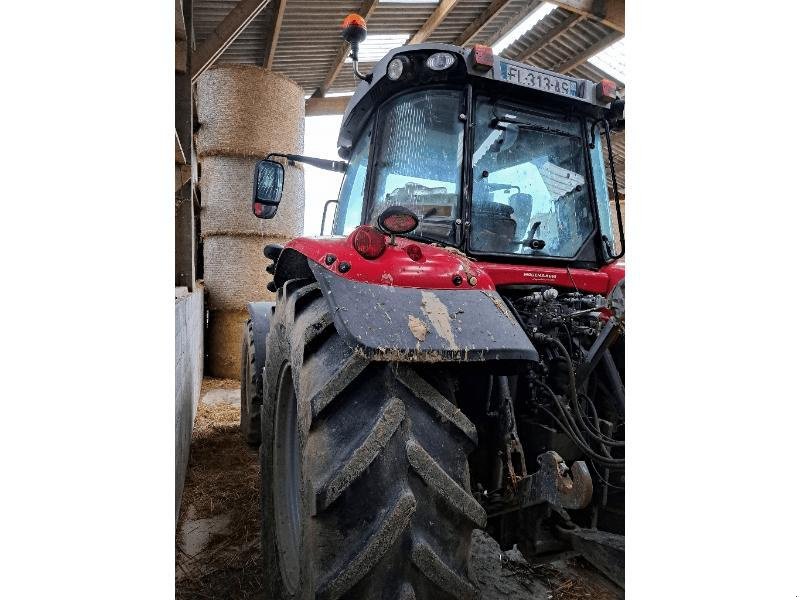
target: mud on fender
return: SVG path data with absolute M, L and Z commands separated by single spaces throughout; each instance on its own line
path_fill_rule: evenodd
M 309 260 L 309 265 L 329 305 L 336 330 L 343 339 L 370 359 L 379 360 L 436 362 L 443 361 L 536 360 L 538 355 L 529 339 L 497 292 L 478 290 L 430 290 L 389 286 L 350 281 Z

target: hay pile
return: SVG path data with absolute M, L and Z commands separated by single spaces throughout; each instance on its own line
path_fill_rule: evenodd
M 241 341 L 243 325 L 248 318 L 248 314 L 246 310 L 209 310 L 208 327 L 205 343 L 205 353 L 206 363 L 216 373 L 223 373 L 222 377 L 239 380 L 240 373 Z
M 263 568 L 260 555 L 259 469 L 257 452 L 246 445 L 239 431 L 239 403 L 208 403 L 204 400 L 199 404 L 192 435 L 192 443 L 178 529 L 176 533 L 176 598 L 183 600 L 216 598 L 233 599 L 263 598 Z M 226 524 L 221 530 L 212 534 L 200 551 L 184 546 L 185 532 L 193 530 L 193 525 L 208 519 L 215 519 Z M 201 396 L 213 389 L 238 390 L 237 381 L 204 378 Z
M 300 86 L 283 76 L 253 65 L 225 65 L 208 69 L 197 81 L 197 116 L 201 126 L 196 138 L 197 153 L 200 158 L 212 155 L 220 155 L 250 157 L 263 157 L 270 152 L 302 153 L 304 126 L 304 92 Z
M 214 310 L 223 310 L 236 311 L 245 309 L 248 301 L 272 299 L 275 295 L 267 291 L 266 286 L 271 277 L 265 270 L 269 262 L 263 254 L 264 246 L 271 243 L 285 243 L 286 239 L 282 237 L 215 235 L 204 239 L 204 280 L 207 291 L 207 306 Z
M 254 169 L 256 162 L 271 152 L 302 154 L 304 122 L 304 98 L 302 88 L 284 77 L 255 66 L 225 65 L 210 69 L 200 76 L 197 86 L 197 114 L 201 126 L 196 136 L 196 147 L 200 159 L 201 233 L 203 240 L 204 276 L 211 312 L 206 346 L 207 372 L 214 376 L 239 379 L 241 325 L 247 318 L 246 305 L 249 301 L 270 299 L 274 296 L 265 289 L 271 277 L 265 271 L 268 262 L 263 253 L 264 245 L 285 243 L 303 232 L 304 198 L 303 170 L 297 166 L 286 166 L 282 200 L 275 218 L 267 220 L 256 219 L 251 208 Z

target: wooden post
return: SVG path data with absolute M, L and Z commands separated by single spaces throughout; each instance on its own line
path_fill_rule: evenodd
M 192 200 L 194 182 L 191 178 L 193 149 L 193 111 L 191 73 L 191 52 L 187 52 L 187 62 L 184 66 L 176 62 L 175 85 L 175 158 L 176 180 L 175 205 L 175 286 L 184 286 L 191 292 L 194 288 L 196 273 L 196 245 L 194 204 Z M 176 49 L 181 42 L 190 49 L 193 41 L 192 28 L 192 0 L 176 0 Z M 177 18 L 182 14 L 182 19 Z

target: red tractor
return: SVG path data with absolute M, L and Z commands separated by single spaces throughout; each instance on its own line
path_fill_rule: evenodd
M 344 37 L 351 43 L 354 71 L 362 80 L 345 112 L 338 141 L 342 162 L 273 153 L 256 166 L 253 211 L 261 219 L 274 217 L 281 198 L 284 161 L 303 162 L 344 173 L 331 236 L 301 238 L 265 248 L 275 301 L 251 303 L 243 340 L 242 429 L 249 443 L 259 444 L 262 470 L 263 550 L 269 599 L 426 599 L 479 597 L 469 563 L 472 530 L 484 528 L 506 549 L 516 545 L 530 562 L 546 562 L 566 551 L 579 552 L 621 586 L 624 578 L 624 301 L 623 239 L 614 239 L 612 219 L 622 228 L 609 132 L 624 125 L 623 106 L 610 82 L 596 84 L 493 56 L 490 47 L 463 48 L 440 44 L 408 45 L 389 52 L 367 76 L 358 71 L 358 43 L 367 34 L 362 20 L 345 20 Z M 610 180 L 604 167 L 603 145 L 608 149 Z

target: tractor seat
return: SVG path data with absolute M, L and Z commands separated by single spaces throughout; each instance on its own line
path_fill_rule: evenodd
M 515 193 L 509 197 L 509 205 L 513 208 L 513 212 L 516 222 L 524 226 L 530 221 L 533 205 L 533 198 L 530 194 L 524 193 Z
M 478 202 L 473 205 L 473 213 L 488 216 L 496 216 L 502 218 L 511 218 L 511 216 L 514 212 L 514 208 L 512 206 L 491 201 L 487 202 Z
M 473 239 L 477 241 L 477 249 L 483 251 L 508 252 L 513 250 L 511 243 L 515 239 L 516 229 L 516 223 L 512 217 L 514 210 L 512 206 L 495 202 L 479 202 L 473 205 L 472 216 L 472 226 L 474 234 Z

